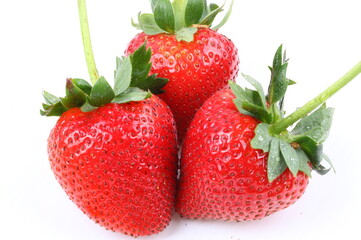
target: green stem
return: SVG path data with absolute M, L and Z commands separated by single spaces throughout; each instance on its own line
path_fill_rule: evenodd
M 290 126 L 299 120 L 307 115 L 314 110 L 323 103 L 329 98 L 346 85 L 351 81 L 359 74 L 361 73 L 361 61 L 352 68 L 352 69 L 337 81 L 326 89 L 326 90 L 307 103 L 302 107 L 297 110 L 296 111 L 280 121 L 270 126 L 270 132 L 273 134 L 278 134 L 285 130 Z
M 89 74 L 92 84 L 93 84 L 97 81 L 99 77 L 94 58 L 90 36 L 86 6 L 86 1 L 84 0 L 78 0 L 78 7 L 80 22 L 84 51 Z

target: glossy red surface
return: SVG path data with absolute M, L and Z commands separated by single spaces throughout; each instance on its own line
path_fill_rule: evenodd
M 147 235 L 161 231 L 169 224 L 173 207 L 176 181 L 177 156 L 175 123 L 171 111 L 160 98 L 153 96 L 152 98 L 139 102 L 133 102 L 122 104 L 108 104 L 88 113 L 84 113 L 77 108 L 69 110 L 61 116 L 51 133 L 48 140 L 48 150 L 51 167 L 58 181 L 69 197 L 82 211 L 99 224 L 111 230 L 135 236 Z
M 181 216 L 189 218 L 217 219 L 241 221 L 259 219 L 285 208 L 292 204 L 303 194 L 308 183 L 308 177 L 301 172 L 295 178 L 288 169 L 277 179 L 270 183 L 267 177 L 267 154 L 260 150 L 255 150 L 249 144 L 254 135 L 254 130 L 259 122 L 254 118 L 240 113 L 233 103 L 234 95 L 228 88 L 218 92 L 206 102 L 197 113 L 189 127 L 184 143 L 181 161 L 181 173 L 176 204 L 176 210 Z
M 193 42 L 177 41 L 175 35 L 161 34 L 150 36 L 143 33 L 138 34 L 129 44 L 125 54 L 129 54 L 134 51 L 146 41 L 147 45 L 152 51 L 152 64 L 151 73 L 156 73 L 160 77 L 168 78 L 169 82 L 164 88 L 166 93 L 159 95 L 169 105 L 173 112 L 177 123 L 177 128 L 181 139 L 188 125 L 193 117 L 196 111 L 212 94 L 221 89 L 227 84 L 229 80 L 235 80 L 237 75 L 239 62 L 238 51 L 231 40 L 215 31 L 208 29 L 200 29 L 194 36 Z

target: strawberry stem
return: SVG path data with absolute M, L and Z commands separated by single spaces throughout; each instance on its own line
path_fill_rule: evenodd
M 78 0 L 78 7 L 80 22 L 84 51 L 89 74 L 92 84 L 96 84 L 95 83 L 99 78 L 98 72 L 96 66 L 94 58 L 90 36 L 90 35 L 87 12 L 86 7 L 86 1 L 84 0 Z
M 300 108 L 285 118 L 275 123 L 270 126 L 269 130 L 271 134 L 278 134 L 286 130 L 290 126 L 299 120 L 307 115 L 325 102 L 329 98 L 350 82 L 359 74 L 361 73 L 361 60 L 360 62 L 353 67 L 353 68 L 337 81 L 320 94 Z

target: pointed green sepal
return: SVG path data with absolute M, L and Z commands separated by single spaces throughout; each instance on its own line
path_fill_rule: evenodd
M 274 136 L 270 135 L 269 130 L 269 124 L 263 123 L 259 123 L 255 130 L 255 137 L 251 140 L 251 144 L 252 148 L 262 150 L 269 153 L 267 165 L 267 170 L 268 178 L 269 182 L 271 182 L 281 175 L 284 171 L 288 168 L 295 177 L 299 172 L 303 172 L 310 177 L 311 168 L 309 165 L 310 159 L 307 153 L 303 148 L 298 146 L 295 149 L 295 146 L 287 136 Z
M 255 137 L 251 140 L 251 144 L 252 148 L 256 149 L 260 149 L 264 151 L 265 152 L 269 152 L 271 147 L 270 145 L 273 138 L 269 133 L 269 125 L 265 123 L 259 123 L 255 130 Z
M 273 181 L 277 178 L 287 169 L 287 165 L 284 158 L 283 157 L 280 153 L 280 140 L 277 138 L 272 138 L 272 139 L 269 144 L 269 153 L 267 165 L 267 174 L 269 182 Z
M 153 14 L 143 13 L 144 14 L 139 13 L 138 18 L 139 24 L 137 24 L 133 22 L 132 24 L 137 28 L 139 26 L 143 31 L 145 33 L 149 35 L 154 35 L 162 33 L 163 33 L 167 32 L 165 31 L 158 26 L 154 18 L 154 16 Z
M 245 89 L 242 88 L 235 83 L 230 81 L 229 84 L 232 90 L 236 97 L 234 100 L 235 105 L 241 113 L 249 115 L 254 117 L 265 123 L 272 123 L 272 115 L 266 105 L 266 101 L 262 86 L 261 87 L 260 83 L 251 77 L 246 75 L 243 75 L 248 82 L 256 88 L 256 91 L 245 88 Z
M 89 104 L 95 107 L 99 107 L 111 102 L 115 96 L 113 89 L 103 76 L 101 76 L 96 82 L 93 87 L 92 89 L 88 100 Z
M 46 103 L 45 103 L 42 104 L 43 109 L 39 111 L 42 116 L 59 116 L 67 110 L 62 104 L 59 98 L 45 91 L 43 91 L 43 96 L 45 100 Z
M 170 1 L 171 0 L 158 0 L 154 7 L 154 17 L 155 21 L 159 27 L 160 28 L 165 31 L 169 33 L 174 33 L 175 31 L 175 18 L 172 5 Z
M 178 31 L 186 26 L 185 19 L 185 11 L 187 3 L 187 0 L 174 0 L 172 3 L 173 8 L 174 12 L 175 22 L 175 31 Z
M 152 95 L 150 91 L 145 91 L 141 89 L 135 87 L 131 87 L 121 94 L 115 97 L 112 101 L 114 103 L 123 103 L 135 101 L 139 101 L 144 100 L 151 97 Z
M 87 94 L 77 86 L 75 81 L 72 79 L 68 78 L 66 81 L 66 95 L 64 98 L 60 98 L 60 100 L 63 106 L 69 109 L 82 106 L 86 101 Z
M 209 7 L 209 11 L 206 16 L 203 17 L 199 24 L 202 25 L 204 25 L 211 26 L 216 16 L 221 12 L 222 12 L 225 4 L 219 6 L 215 4 L 211 4 Z
M 334 112 L 334 108 L 326 108 L 326 104 L 323 104 L 316 110 L 310 114 L 299 121 L 296 125 L 291 132 L 292 135 L 298 135 L 307 136 L 314 140 L 316 143 L 320 144 L 324 142 L 327 138 L 332 124 L 332 120 Z
M 176 37 L 177 41 L 181 41 L 192 42 L 194 39 L 194 35 L 198 30 L 198 29 L 194 27 L 191 27 L 187 28 L 183 28 L 176 32 Z
M 268 92 L 268 100 L 271 105 L 282 100 L 283 99 L 290 81 L 286 78 L 286 74 L 288 65 L 287 61 L 284 56 L 282 50 L 282 44 L 277 50 L 274 58 L 273 65 L 271 69 L 271 79 Z
M 123 92 L 128 88 L 129 88 L 132 78 L 132 64 L 129 56 L 122 59 L 117 57 L 116 60 L 116 67 L 114 83 L 114 94 L 117 95 Z
M 74 79 L 69 78 L 66 82 L 66 96 L 61 99 L 45 91 L 43 93 L 46 102 L 42 104 L 43 109 L 39 113 L 44 116 L 60 116 L 69 109 L 78 107 L 84 112 L 88 112 L 105 105 L 109 103 L 124 103 L 134 101 L 140 101 L 149 98 L 154 94 L 160 94 L 164 92 L 163 87 L 168 83 L 168 79 L 164 78 L 157 78 L 155 74 L 149 76 L 151 65 L 151 50 L 146 48 L 146 42 L 130 56 L 120 58 L 116 58 L 116 69 L 114 72 L 114 88 L 111 87 L 107 80 L 103 77 L 99 77 L 93 86 L 83 79 L 74 78 Z
M 204 7 L 205 2 L 202 0 L 188 0 L 187 3 L 185 11 L 185 22 L 187 27 L 191 26 L 194 24 L 198 24 L 203 14 L 203 13 L 205 6 Z
M 161 89 L 168 83 L 168 79 L 162 78 L 157 78 L 155 74 L 148 76 L 151 68 L 151 61 L 150 63 L 151 56 L 151 52 L 150 48 L 146 49 L 146 42 L 141 47 L 136 50 L 130 57 L 132 69 L 131 81 L 129 86 L 141 89 L 145 91 L 151 90 L 150 91 L 155 94 L 159 94 L 165 91 Z
M 232 0 L 230 5 L 225 15 L 221 21 L 216 26 L 212 27 L 212 29 L 217 31 L 218 30 L 226 24 L 229 19 L 230 16 L 232 12 L 234 0 Z

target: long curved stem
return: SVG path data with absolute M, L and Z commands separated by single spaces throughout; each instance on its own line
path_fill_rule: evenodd
M 90 36 L 90 35 L 87 12 L 86 5 L 86 1 L 84 0 L 78 0 L 78 7 L 80 22 L 84 51 L 89 74 L 92 84 L 93 84 L 98 80 L 99 76 L 96 66 L 94 58 Z
M 329 98 L 346 85 L 354 79 L 357 75 L 361 73 L 361 61 L 352 68 L 352 69 L 337 81 L 320 94 L 300 108 L 282 120 L 270 126 L 270 132 L 274 134 L 278 134 L 285 130 L 290 126 L 300 119 L 304 117 L 326 101 Z

